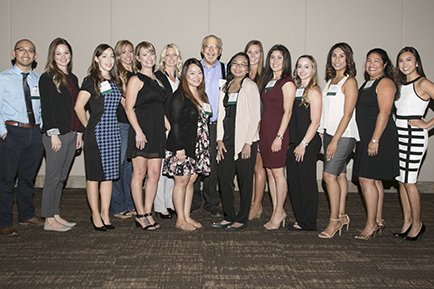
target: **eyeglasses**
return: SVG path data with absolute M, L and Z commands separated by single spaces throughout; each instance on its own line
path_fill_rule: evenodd
M 246 69 L 248 66 L 248 64 L 244 63 L 240 63 L 232 62 L 231 65 L 232 66 L 238 67 L 242 69 Z
M 30 54 L 35 54 L 35 50 L 33 49 L 28 49 L 21 47 L 19 47 L 14 50 L 18 52 L 21 54 L 27 53 Z
M 216 50 L 221 48 L 216 45 L 206 45 L 205 44 L 204 49 L 207 49 L 212 50 L 210 49 Z

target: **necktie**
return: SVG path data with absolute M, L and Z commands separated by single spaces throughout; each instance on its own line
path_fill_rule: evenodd
M 34 125 L 35 123 L 35 119 L 33 110 L 32 105 L 31 97 L 30 88 L 27 81 L 27 76 L 30 74 L 28 73 L 22 73 L 23 79 L 23 87 L 25 98 L 26 105 L 28 118 L 29 119 L 29 123 Z

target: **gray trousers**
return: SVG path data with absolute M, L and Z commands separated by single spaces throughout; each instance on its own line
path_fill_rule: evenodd
M 60 203 L 63 189 L 75 154 L 77 133 L 73 132 L 70 132 L 64 135 L 59 135 L 61 142 L 61 149 L 55 153 L 51 148 L 51 138 L 44 134 L 42 140 L 45 151 L 46 163 L 45 162 L 46 168 L 44 186 L 42 194 L 41 216 L 45 218 L 50 218 L 59 214 Z

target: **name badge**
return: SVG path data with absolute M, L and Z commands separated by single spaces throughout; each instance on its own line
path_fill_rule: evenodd
M 332 97 L 337 95 L 338 89 L 339 89 L 337 85 L 333 84 L 332 86 L 331 84 L 327 92 L 326 96 Z
M 367 81 L 363 89 L 366 89 L 371 87 L 375 81 L 376 80 L 370 80 L 368 81 Z
M 265 88 L 270 88 L 274 87 L 275 83 L 276 85 L 276 80 L 272 80 L 268 82 Z
M 30 93 L 31 91 L 31 95 L 32 99 L 39 99 L 40 95 L 39 88 L 38 86 L 34 86 L 33 88 L 32 86 Z
M 206 115 L 212 115 L 212 109 L 210 104 L 208 103 L 203 103 L 202 108 L 202 109 Z
M 109 81 L 105 80 L 107 81 L 103 81 L 100 85 L 100 91 L 102 95 L 104 95 L 110 93 L 112 89 L 110 84 Z
M 301 98 L 303 96 L 304 92 L 305 89 L 303 88 L 299 88 L 296 90 L 296 94 L 295 97 L 297 98 Z
M 228 105 L 235 105 L 237 103 L 238 93 L 229 93 L 228 96 Z
M 222 88 L 225 84 L 226 83 L 226 79 L 219 79 L 219 88 Z

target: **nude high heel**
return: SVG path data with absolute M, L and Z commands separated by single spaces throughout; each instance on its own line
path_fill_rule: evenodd
M 281 219 L 277 223 L 273 223 L 271 220 L 264 225 L 264 228 L 268 230 L 275 230 L 279 229 L 281 224 L 282 224 L 282 228 L 286 227 L 285 226 L 286 220 L 286 213 L 282 214 Z
M 325 239 L 329 239 L 333 238 L 336 233 L 339 232 L 339 236 L 341 236 L 341 232 L 343 227 L 343 225 L 340 219 L 334 219 L 330 218 L 330 221 L 334 222 L 338 222 L 339 224 L 338 228 L 337 228 L 330 234 L 324 231 L 319 234 L 318 237 L 321 238 Z
M 339 218 L 341 222 L 343 228 L 346 224 L 346 231 L 348 231 L 349 230 L 350 218 L 348 214 L 342 214 L 344 215 L 339 215 Z

